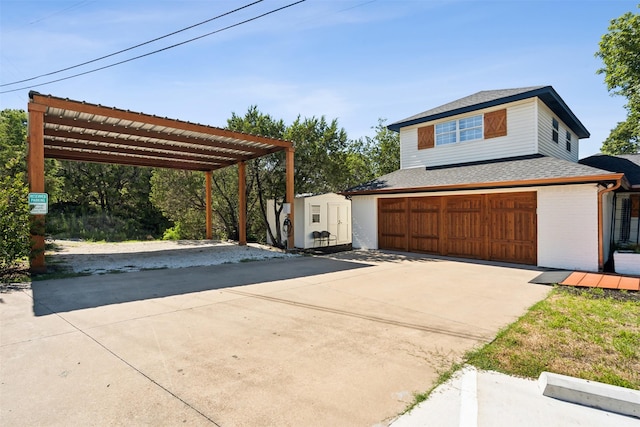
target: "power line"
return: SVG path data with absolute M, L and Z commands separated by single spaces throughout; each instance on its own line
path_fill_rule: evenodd
M 9 90 L 0 91 L 0 94 L 9 93 L 46 85 L 70 79 L 95 72 L 109 68 L 129 62 L 180 46 L 229 29 L 236 27 L 272 14 L 296 5 L 306 1 L 307 0 L 300 0 L 262 14 L 211 32 L 205 34 L 176 44 L 128 59 L 80 73 L 65 77 L 37 84 Z
M 229 15 L 254 5 L 263 1 L 264 0 L 258 0 L 253 2 L 206 20 L 170 33 L 136 45 L 95 59 L 91 60 L 75 65 L 54 71 L 29 78 L 8 83 L 0 84 L 0 87 L 4 87 L 17 84 L 35 80 L 44 77 L 56 74 L 73 69 L 96 62 L 143 46 L 177 34 L 207 23 Z

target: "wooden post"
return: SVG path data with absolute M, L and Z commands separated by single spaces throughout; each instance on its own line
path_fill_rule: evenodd
M 205 188 L 206 196 L 206 208 L 205 206 L 206 214 L 206 239 L 211 240 L 213 239 L 212 226 L 212 171 L 205 171 L 206 185 L 206 190 Z
M 29 191 L 33 193 L 45 193 L 44 168 L 44 114 L 46 110 L 46 106 L 29 102 L 28 107 L 28 170 Z M 30 268 L 32 273 L 42 273 L 46 272 L 45 253 L 45 239 L 44 237 L 45 215 L 31 215 L 31 243 Z
M 238 198 L 239 202 L 238 227 L 238 234 L 239 232 L 238 241 L 239 245 L 247 245 L 246 228 L 246 165 L 244 161 L 238 162 L 238 192 L 239 190 Z
M 288 237 L 287 246 L 288 249 L 293 249 L 295 242 L 294 236 L 295 230 L 293 226 L 295 224 L 294 217 L 294 199 L 295 195 L 294 184 L 294 148 L 289 146 L 286 150 L 286 202 L 290 204 L 290 211 L 289 218 L 292 225 L 291 231 Z

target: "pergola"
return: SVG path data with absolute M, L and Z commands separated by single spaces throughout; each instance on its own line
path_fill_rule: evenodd
M 286 200 L 290 205 L 290 219 L 293 224 L 294 174 L 294 151 L 293 142 L 259 136 L 188 122 L 40 94 L 32 91 L 29 95 L 28 114 L 28 166 L 29 188 L 31 193 L 44 193 L 44 158 L 67 160 L 199 171 L 204 172 L 206 177 L 206 239 L 212 239 L 212 171 L 238 164 L 239 198 L 239 245 L 246 245 L 246 161 L 279 151 L 286 151 Z M 44 252 L 44 226 L 32 228 L 32 244 L 31 269 L 35 272 L 46 271 Z M 44 225 L 44 215 L 34 215 L 34 222 Z M 293 247 L 294 238 L 292 233 L 288 237 L 288 247 Z

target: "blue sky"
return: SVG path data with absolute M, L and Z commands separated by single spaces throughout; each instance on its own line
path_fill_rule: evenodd
M 501 1 L 308 0 L 277 13 L 163 52 L 77 78 L 31 88 L 37 92 L 221 127 L 233 112 L 242 116 L 250 105 L 257 105 L 261 111 L 290 124 L 297 117 L 324 116 L 338 121 L 352 139 L 370 135 L 379 118 L 387 118 L 389 123 L 482 90 L 551 84 L 591 133 L 591 138 L 581 141 L 580 158 L 595 154 L 615 124 L 625 119 L 624 98 L 610 96 L 601 76 L 595 73 L 602 63 L 594 55 L 610 21 L 628 11 L 639 12 L 638 1 L 599 0 Z M 57 70 L 118 51 L 202 21 L 244 5 L 252 0 L 232 1 L 176 0 L 80 0 L 58 1 L 0 0 L 0 85 Z M 7 90 L 36 84 L 114 63 L 208 33 L 288 4 L 295 0 L 266 0 L 237 13 L 121 55 L 63 73 L 0 89 Z M 0 95 L 0 108 L 26 108 L 29 88 Z

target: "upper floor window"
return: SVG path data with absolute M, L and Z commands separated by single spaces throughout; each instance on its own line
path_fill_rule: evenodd
M 566 133 L 566 149 L 567 151 L 571 151 L 571 146 L 572 136 L 570 132 L 568 130 Z
M 483 120 L 482 115 L 478 115 L 472 117 L 436 124 L 435 127 L 436 145 L 442 145 L 460 142 L 482 139 L 483 137 Z
M 559 141 L 559 122 L 554 118 L 552 118 L 552 128 L 553 126 L 552 133 L 552 140 L 556 143 L 560 142 Z

